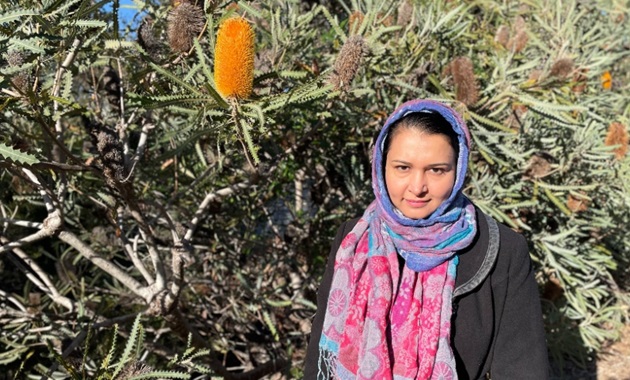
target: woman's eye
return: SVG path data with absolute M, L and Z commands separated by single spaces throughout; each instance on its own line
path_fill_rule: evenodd
M 443 168 L 432 168 L 431 171 L 436 174 L 443 174 L 447 171 Z
M 404 171 L 408 170 L 409 168 L 408 166 L 400 165 L 399 165 L 395 167 L 397 170 Z

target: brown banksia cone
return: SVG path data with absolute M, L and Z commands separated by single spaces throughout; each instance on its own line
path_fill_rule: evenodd
M 555 61 L 552 66 L 550 70 L 550 75 L 558 78 L 563 79 L 569 76 L 573 71 L 574 67 L 574 63 L 572 59 L 568 58 L 562 58 Z
M 22 71 L 24 72 L 17 73 L 11 78 L 11 82 L 14 88 L 20 92 L 24 93 L 27 92 L 32 84 L 32 78 L 30 72 Z M 7 53 L 6 58 L 9 67 L 18 67 L 22 66 L 25 62 L 23 53 L 13 50 Z
M 105 91 L 106 98 L 112 109 L 118 112 L 120 109 L 120 79 L 117 72 L 113 69 L 111 67 L 107 66 L 104 71 L 101 83 L 101 88 Z
M 509 27 L 505 25 L 501 25 L 496 31 L 494 41 L 502 45 L 503 47 L 507 47 L 508 41 L 509 43 L 509 38 L 510 34 Z
M 351 35 L 356 34 L 364 20 L 364 14 L 360 11 L 354 11 L 349 17 L 348 22 L 348 26 L 349 34 Z
M 125 181 L 127 175 L 124 163 L 124 157 L 122 145 L 115 130 L 103 124 L 96 122 L 84 117 L 83 120 L 87 130 L 97 151 L 99 157 L 99 161 L 103 169 L 103 174 L 108 185 L 113 188 L 117 188 L 117 184 Z
M 456 99 L 469 107 L 475 104 L 479 99 L 478 87 L 474 73 L 472 61 L 467 57 L 457 57 L 449 64 L 447 72 L 452 76 L 455 87 Z
M 358 35 L 355 35 L 348 38 L 341 49 L 334 64 L 333 71 L 329 78 L 329 82 L 334 88 L 336 90 L 348 91 L 352 82 L 358 71 L 364 58 L 368 54 L 369 49 L 363 37 Z
M 119 375 L 118 379 L 123 380 L 128 380 L 133 378 L 137 376 L 143 375 L 149 373 L 153 371 L 153 369 L 145 363 L 134 360 L 130 363 L 123 369 Z
M 512 32 L 513 36 L 508 42 L 506 46 L 509 49 L 515 52 L 520 52 L 526 47 L 528 40 L 527 30 L 527 26 L 525 21 L 523 17 L 517 16 L 512 26 Z
M 144 17 L 138 29 L 137 34 L 138 43 L 144 48 L 151 57 L 151 58 L 155 59 L 159 56 L 161 48 L 160 41 L 155 35 L 153 29 L 154 20 L 150 17 Z
M 413 14 L 413 6 L 410 2 L 410 0 L 403 0 L 397 10 L 397 17 L 396 24 L 400 26 L 407 27 L 412 20 Z
M 254 32 L 249 22 L 243 18 L 237 17 L 227 19 L 220 25 L 217 35 L 215 48 L 214 69 L 214 78 L 217 91 L 225 98 L 247 99 L 252 93 L 253 85 L 255 38 Z
M 204 11 L 199 6 L 183 2 L 172 10 L 169 14 L 167 19 L 168 23 L 167 32 L 169 44 L 172 50 L 179 53 L 183 53 L 189 51 L 193 45 L 193 39 L 199 36 L 205 24 L 205 18 Z
M 622 160 L 626 155 L 628 151 L 629 141 L 629 136 L 627 130 L 625 126 L 619 122 L 614 122 L 610 124 L 607 135 L 605 141 L 605 146 L 618 146 L 613 151 L 617 160 Z

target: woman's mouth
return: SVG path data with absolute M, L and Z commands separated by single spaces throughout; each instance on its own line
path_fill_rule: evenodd
M 429 200 L 415 200 L 405 199 L 405 202 L 411 207 L 415 208 L 419 208 L 424 206 L 429 203 Z

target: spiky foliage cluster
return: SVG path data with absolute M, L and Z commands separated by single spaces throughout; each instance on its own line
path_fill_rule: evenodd
M 58 359 L 39 343 L 43 340 L 91 376 L 110 353 L 110 340 L 86 339 L 92 321 L 94 336 L 109 336 L 105 327 L 140 311 L 146 314 L 145 339 L 132 349 L 154 353 L 146 363 L 157 370 L 167 366 L 191 335 L 191 344 L 208 351 L 197 359 L 215 375 L 230 379 L 235 367 L 254 377 L 285 370 L 286 377 L 300 378 L 315 293 L 333 234 L 343 220 L 359 215 L 372 199 L 369 156 L 371 140 L 390 112 L 401 102 L 416 97 L 440 100 L 457 107 L 471 128 L 474 144 L 466 192 L 481 209 L 527 236 L 541 287 L 550 347 L 555 357 L 585 358 L 596 351 L 606 339 L 613 338 L 627 306 L 624 302 L 630 283 L 630 212 L 630 163 L 625 148 L 628 142 L 628 8 L 620 3 L 533 0 L 526 3 L 495 1 L 352 1 L 352 8 L 325 0 L 315 7 L 278 0 L 250 2 L 139 2 L 147 21 L 120 29 L 118 1 L 111 11 L 73 0 L 0 2 L 0 51 L 20 53 L 21 61 L 0 65 L 0 278 L 0 363 L 10 375 L 47 373 Z M 220 23 L 236 14 L 250 21 L 255 37 L 253 97 L 226 101 L 218 89 L 215 42 Z M 172 52 L 159 48 L 173 32 L 173 11 L 195 5 L 193 23 L 181 16 L 181 47 Z M 29 91 L 16 91 L 15 78 L 29 73 Z M 349 29 L 352 13 L 361 12 L 364 20 Z M 128 337 L 133 329 L 120 322 L 120 334 Z

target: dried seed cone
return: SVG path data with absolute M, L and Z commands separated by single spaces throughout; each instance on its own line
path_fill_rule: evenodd
M 116 71 L 109 66 L 107 66 L 104 71 L 102 83 L 102 87 L 106 94 L 106 98 L 113 110 L 118 111 L 120 110 L 120 79 Z
M 11 78 L 12 85 L 18 90 L 22 92 L 27 92 L 32 83 L 32 80 L 30 72 L 20 72 Z M 9 51 L 6 57 L 8 65 L 11 67 L 18 67 L 24 65 L 24 57 L 22 53 L 17 51 Z
M 151 367 L 144 363 L 136 361 L 132 361 L 126 366 L 120 374 L 118 378 L 122 380 L 126 380 L 131 379 L 137 376 L 143 375 L 153 371 Z
M 361 65 L 364 56 L 368 53 L 369 49 L 365 41 L 362 36 L 356 35 L 348 38 L 344 45 L 343 45 L 335 62 L 332 74 L 329 79 L 329 83 L 337 90 L 348 91 L 353 80 Z
M 477 83 L 474 74 L 472 61 L 467 57 L 456 57 L 450 64 L 450 74 L 452 75 L 455 86 L 456 94 L 456 99 L 468 106 L 474 105 L 478 100 L 479 96 Z
M 509 39 L 509 33 L 510 35 L 509 27 L 505 25 L 502 25 L 497 29 L 494 40 L 498 43 L 505 47 L 507 46 Z
M 224 21 L 220 26 L 217 34 L 215 50 L 214 73 L 214 78 L 217 91 L 225 98 L 231 98 L 246 99 L 251 95 L 253 84 L 254 58 L 254 42 L 255 36 L 251 26 L 244 18 L 231 18 Z
M 610 124 L 607 135 L 605 141 L 605 146 L 619 146 L 613 151 L 617 160 L 622 160 L 626 155 L 628 151 L 629 143 L 630 139 L 627 131 L 625 126 L 618 122 L 614 122 Z
M 550 75 L 556 77 L 561 78 L 565 78 L 572 73 L 574 66 L 573 60 L 569 58 L 562 58 L 554 62 L 550 70 Z
M 396 24 L 405 27 L 412 21 L 413 11 L 413 6 L 410 2 L 410 0 L 404 0 L 400 5 L 397 10 L 397 17 Z
M 515 20 L 512 29 L 514 33 L 514 37 L 509 40 L 506 47 L 511 50 L 515 52 L 520 52 L 526 47 L 528 40 L 527 29 L 527 25 L 524 19 L 519 15 Z
M 169 13 L 167 33 L 170 47 L 173 51 L 181 53 L 189 51 L 193 45 L 193 39 L 199 35 L 204 27 L 205 21 L 204 11 L 198 6 L 188 3 L 182 3 Z
M 151 17 L 146 16 L 142 21 L 138 29 L 137 36 L 138 42 L 149 54 L 153 59 L 157 58 L 160 52 L 160 43 L 158 38 L 154 35 L 153 28 L 154 22 Z

